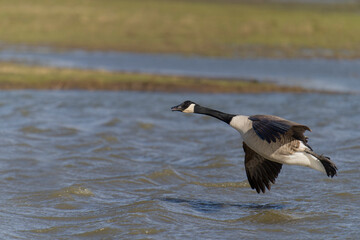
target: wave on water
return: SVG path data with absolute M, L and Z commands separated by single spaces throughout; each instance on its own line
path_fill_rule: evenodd
M 195 210 L 202 212 L 215 212 L 220 210 L 224 208 L 233 207 L 247 209 L 282 209 L 286 206 L 285 205 L 279 204 L 265 204 L 249 203 L 245 204 L 231 203 L 226 203 L 206 200 L 196 199 L 188 199 L 169 197 L 162 197 L 164 198 L 159 198 L 158 200 L 166 202 L 175 203 L 184 203 L 186 204 Z
M 94 196 L 94 194 L 90 189 L 77 184 L 57 190 L 52 193 L 51 194 L 52 197 L 69 197 L 74 195 L 76 196 L 80 196 L 87 197 Z

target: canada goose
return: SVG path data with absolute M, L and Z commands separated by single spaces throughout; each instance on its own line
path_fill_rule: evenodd
M 179 105 L 172 107 L 171 111 L 178 111 L 186 113 L 195 113 L 208 115 L 216 118 L 228 124 L 239 132 L 243 139 L 243 148 L 245 152 L 245 167 L 248 180 L 252 189 L 256 189 L 258 193 L 262 192 L 265 193 L 265 186 L 269 191 L 271 187 L 270 182 L 274 184 L 283 164 L 306 166 L 325 173 L 330 177 L 337 175 L 337 167 L 328 157 L 316 154 L 308 144 L 307 139 L 304 135 L 305 130 L 311 131 L 309 127 L 276 116 L 268 115 L 256 115 L 250 116 L 229 114 L 201 106 L 191 101 L 185 101 Z

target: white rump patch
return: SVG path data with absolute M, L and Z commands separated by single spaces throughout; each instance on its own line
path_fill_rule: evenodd
M 286 164 L 293 165 L 297 165 L 309 167 L 318 171 L 326 173 L 326 171 L 322 163 L 315 157 L 310 154 L 303 152 L 296 152 L 294 153 L 288 157 L 288 159 L 283 162 Z

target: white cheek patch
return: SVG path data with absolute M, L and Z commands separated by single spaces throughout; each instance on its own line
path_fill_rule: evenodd
M 182 111 L 185 113 L 194 113 L 194 110 L 195 104 L 191 103 L 193 104 L 188 105 L 190 106 L 184 110 Z

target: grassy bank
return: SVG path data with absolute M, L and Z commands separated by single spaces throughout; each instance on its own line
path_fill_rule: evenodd
M 103 71 L 52 68 L 32 66 L 28 66 L 11 63 L 0 63 L 0 89 L 4 90 L 17 89 L 43 89 L 66 90 L 72 89 L 91 90 L 110 90 L 117 91 L 121 90 L 138 91 L 184 92 L 217 93 L 249 93 L 272 92 L 307 92 L 309 91 L 298 87 L 279 86 L 271 83 L 260 83 L 255 81 L 237 80 L 228 80 L 197 78 L 152 75 L 146 74 L 118 73 Z
M 257 3 L 234 0 L 213 0 L 209 1 L 199 0 L 106 0 L 102 1 L 94 0 L 64 0 L 60 1 L 46 0 L 1 0 L 0 17 L 0 41 L 11 44 L 43 45 L 68 48 L 77 48 L 141 52 L 164 52 L 221 56 L 245 55 L 274 56 L 293 56 L 306 55 L 338 57 L 360 57 L 360 13 L 360 4 L 335 5 L 276 3 Z M 332 51 L 322 51 L 327 48 Z

